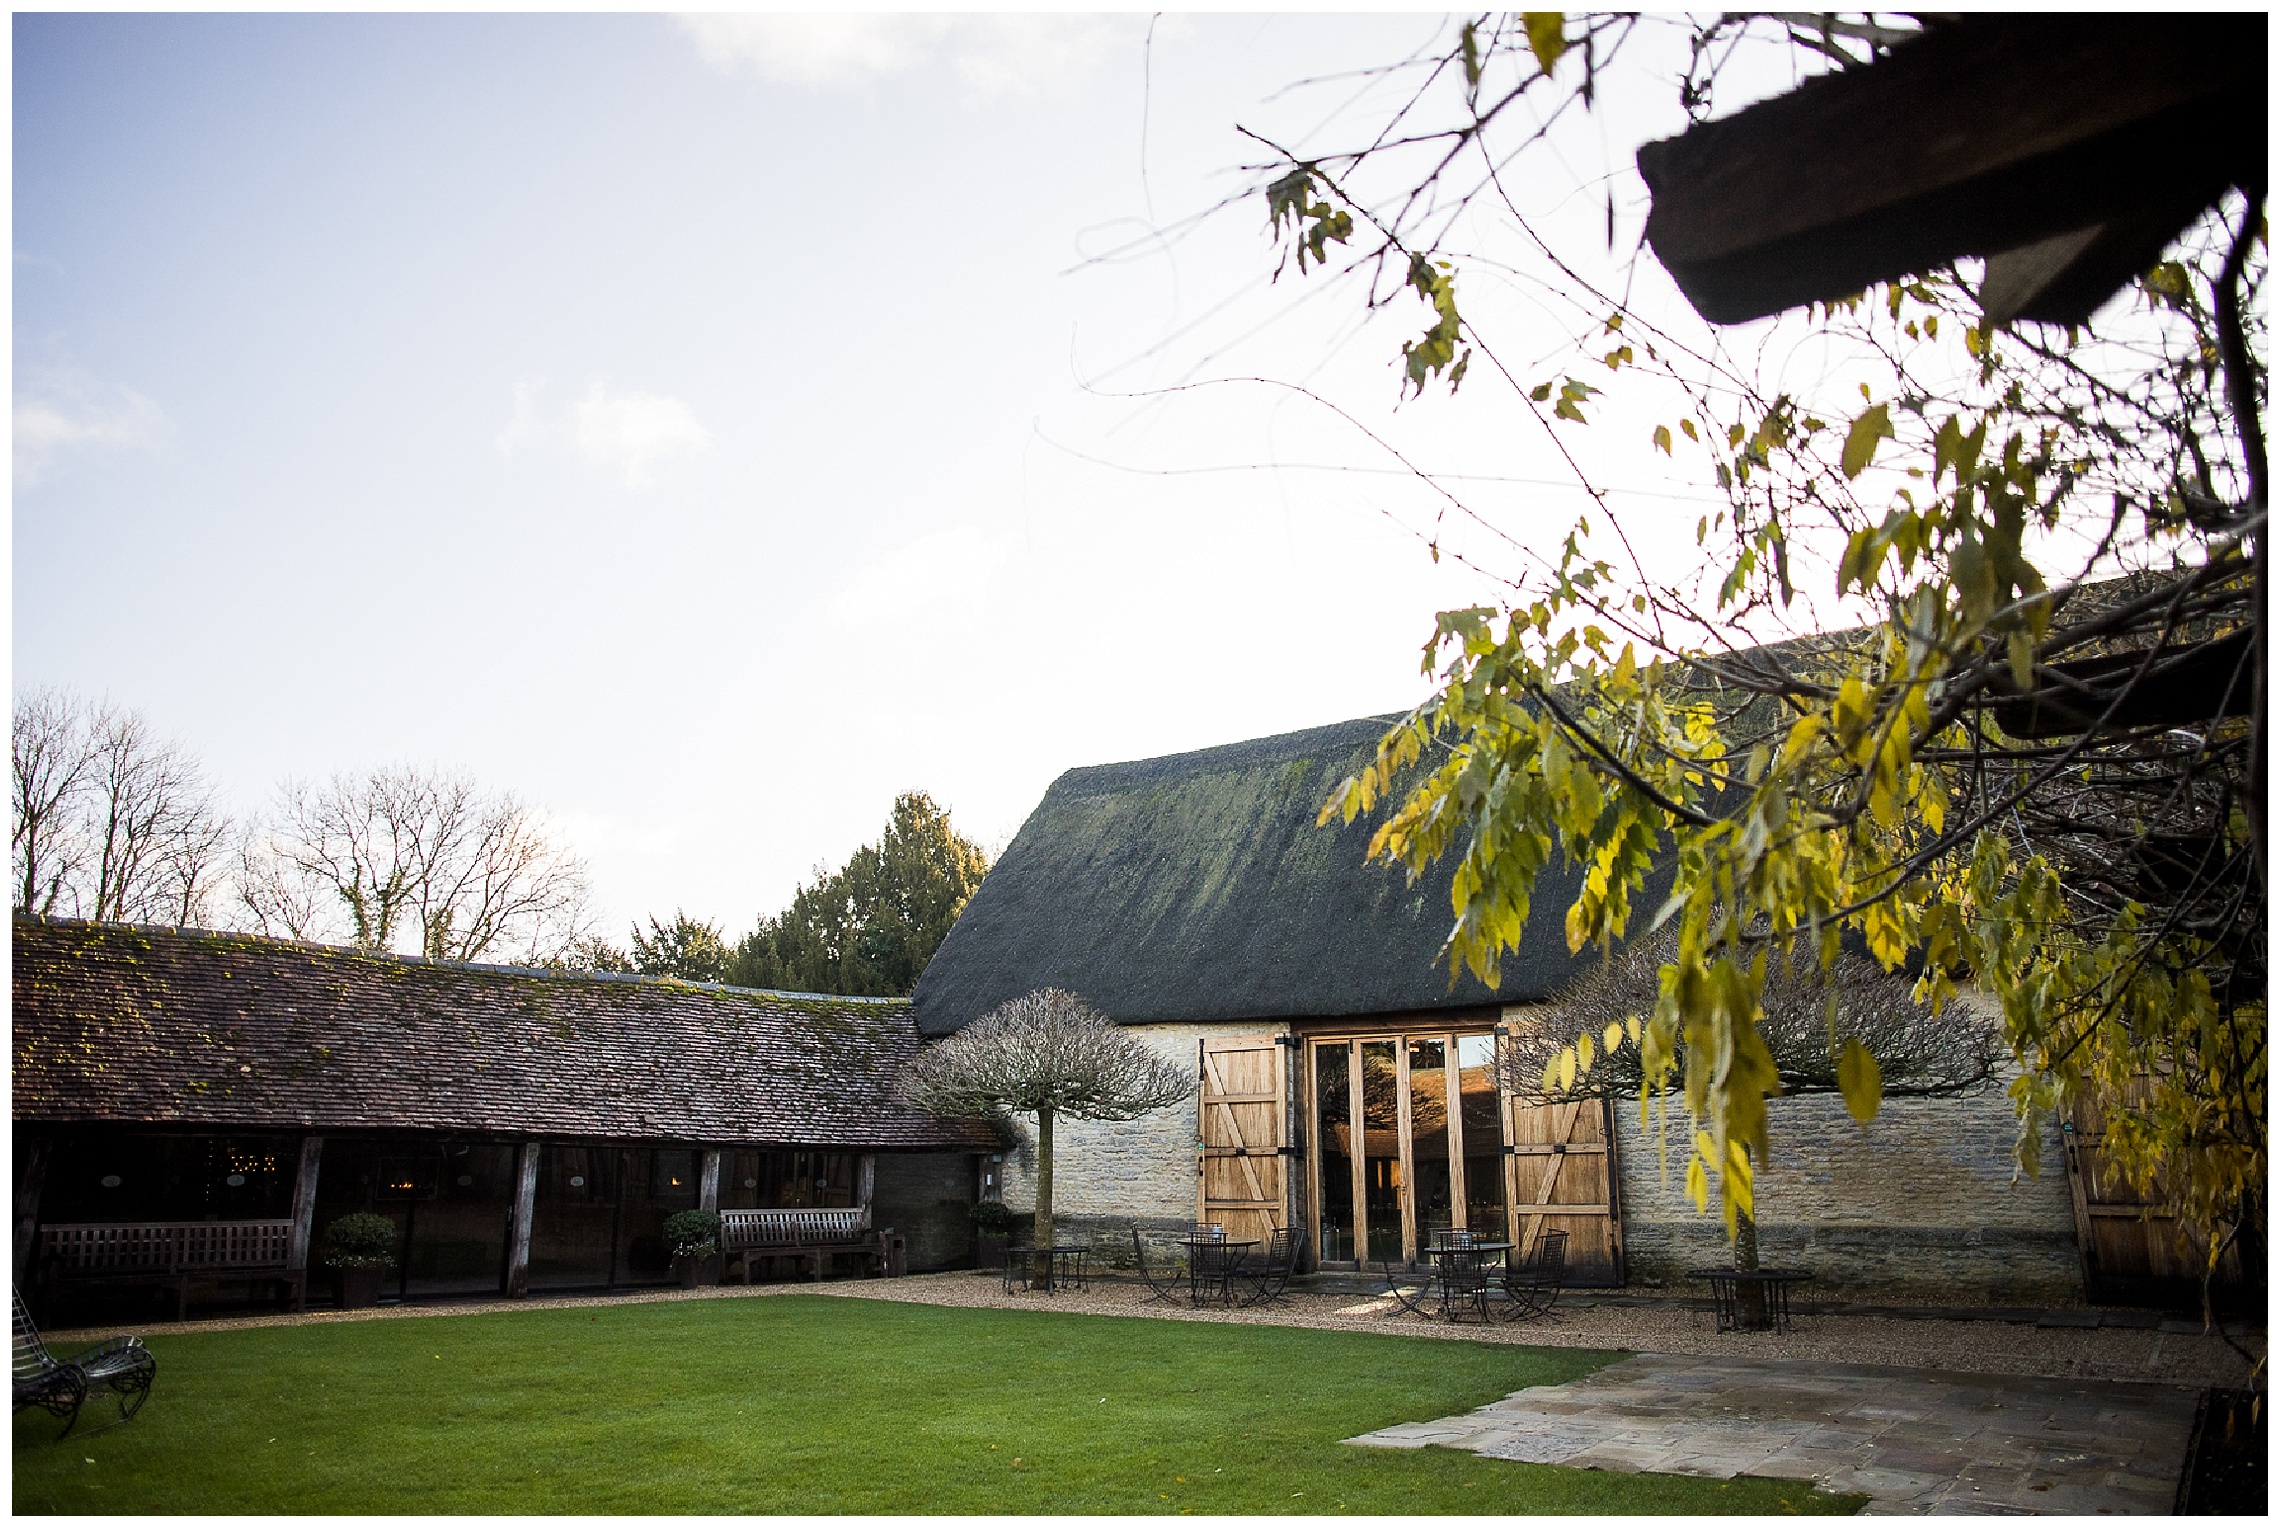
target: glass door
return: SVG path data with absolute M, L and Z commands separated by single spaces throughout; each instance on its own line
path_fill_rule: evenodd
M 1309 1132 L 1313 1143 L 1316 1256 L 1321 1265 L 1415 1262 L 1436 1233 L 1458 1226 L 1500 1238 L 1506 1229 L 1502 1126 L 1492 1034 L 1423 1033 L 1316 1040 L 1312 1043 Z

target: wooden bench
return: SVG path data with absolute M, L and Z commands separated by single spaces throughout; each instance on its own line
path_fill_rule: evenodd
M 835 1253 L 848 1252 L 863 1254 L 868 1274 L 877 1275 L 887 1273 L 885 1250 L 879 1236 L 868 1226 L 868 1211 L 858 1208 L 807 1209 L 799 1208 L 721 1210 L 721 1248 L 724 1261 L 732 1256 L 741 1258 L 744 1282 L 750 1283 L 756 1260 L 792 1255 L 810 1263 L 813 1279 L 822 1280 Z
M 184 1320 L 192 1282 L 243 1281 L 278 1284 L 290 1298 L 293 1310 L 306 1310 L 306 1269 L 288 1267 L 293 1223 L 289 1218 L 261 1220 L 51 1224 L 40 1229 L 40 1258 L 50 1307 L 61 1284 L 152 1284 L 176 1290 L 176 1320 Z

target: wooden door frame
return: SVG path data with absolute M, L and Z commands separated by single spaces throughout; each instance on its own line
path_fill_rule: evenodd
M 1414 1150 L 1409 1048 L 1416 1041 L 1440 1041 L 1444 1051 L 1445 1133 L 1450 1154 L 1452 1220 L 1470 1213 L 1465 1176 L 1461 1070 L 1457 1058 L 1457 1042 L 1461 1035 L 1483 1035 L 1500 1044 L 1498 1022 L 1485 1018 L 1403 1028 L 1363 1027 L 1348 1022 L 1328 1031 L 1301 1031 L 1295 1036 L 1305 1047 L 1303 1125 L 1309 1163 L 1304 1194 L 1314 1232 L 1311 1243 L 1317 1264 L 1323 1262 L 1323 1233 L 1325 1225 L 1319 1053 L 1325 1047 L 1342 1046 L 1347 1056 L 1348 1084 L 1349 1171 L 1356 1268 L 1368 1267 L 1370 1223 L 1368 1204 L 1369 1175 L 1362 1046 L 1376 1042 L 1391 1043 L 1395 1058 L 1397 1159 L 1400 1176 L 1396 1199 L 1401 1219 L 1404 1260 L 1414 1264 L 1420 1251 L 1414 1187 Z M 1504 1094 L 1499 1082 L 1497 1090 L 1500 1148 L 1510 1146 Z M 1513 1157 L 1503 1151 L 1508 1226 L 1513 1198 Z

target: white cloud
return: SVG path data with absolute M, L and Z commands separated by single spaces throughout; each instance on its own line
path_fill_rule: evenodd
M 67 454 L 88 450 L 153 449 L 163 444 L 173 433 L 173 424 L 155 402 L 123 386 L 107 386 L 80 372 L 58 372 L 19 385 L 12 409 L 13 437 L 12 478 L 17 489 L 27 488 L 41 479 Z
M 573 449 L 590 464 L 621 475 L 628 487 L 641 488 L 654 483 L 657 470 L 673 459 L 709 448 L 713 438 L 686 404 L 673 397 L 634 392 L 613 392 L 596 381 L 585 398 L 551 419 L 539 405 L 544 379 L 519 381 L 515 386 L 513 412 L 494 443 L 504 455 L 559 442 Z
M 728 73 L 748 67 L 770 82 L 823 89 L 866 85 L 923 67 L 946 68 L 976 94 L 1020 93 L 1061 84 L 1088 70 L 1130 27 L 1131 19 L 1092 14 L 885 14 L 852 12 L 796 14 L 684 14 L 677 18 L 707 64 Z
M 971 610 L 980 600 L 997 568 L 1006 560 L 1005 550 L 968 525 L 908 542 L 857 575 L 829 601 L 828 611 L 836 623 L 849 627 L 875 623 L 883 619 L 898 621 L 915 614 L 936 609 Z

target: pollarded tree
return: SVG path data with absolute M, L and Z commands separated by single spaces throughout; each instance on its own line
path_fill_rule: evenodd
M 1054 1124 L 1057 1117 L 1123 1122 L 1175 1104 L 1195 1091 L 1195 1078 L 1122 1031 L 1078 995 L 1058 989 L 1040 989 L 1007 1003 L 945 1040 L 924 1049 L 900 1078 L 900 1092 L 912 1104 L 939 1117 L 964 1118 L 1033 1113 L 1037 1120 L 1037 1199 L 1035 1244 L 1041 1248 L 1052 1245 L 1054 1173 Z
M 2000 1022 L 1959 1003 L 1939 1013 L 1918 1000 L 1908 977 L 1887 973 L 1865 953 L 1847 948 L 1826 968 L 1809 958 L 1770 963 L 1760 990 L 1759 1034 L 1767 1047 L 1782 1096 L 1864 1092 L 1862 1073 L 1873 1074 L 1883 1097 L 1945 1098 L 1989 1085 L 2001 1074 L 2008 1054 Z M 1548 1001 L 1544 1023 L 1513 1028 L 1500 1054 L 1500 1083 L 1514 1096 L 1545 1102 L 1641 1095 L 1649 1083 L 1641 1044 L 1661 996 L 1661 970 L 1676 957 L 1676 935 L 1667 929 L 1626 943 Z M 1739 1269 L 1757 1268 L 1756 1202 L 1735 1215 L 1734 1262 Z M 1689 1164 L 1690 1190 L 1703 1193 L 1702 1164 Z M 1680 1055 L 1679 1066 L 1689 1075 L 1703 1075 Z M 1762 1297 L 1762 1290 L 1748 1289 L 1744 1300 Z

